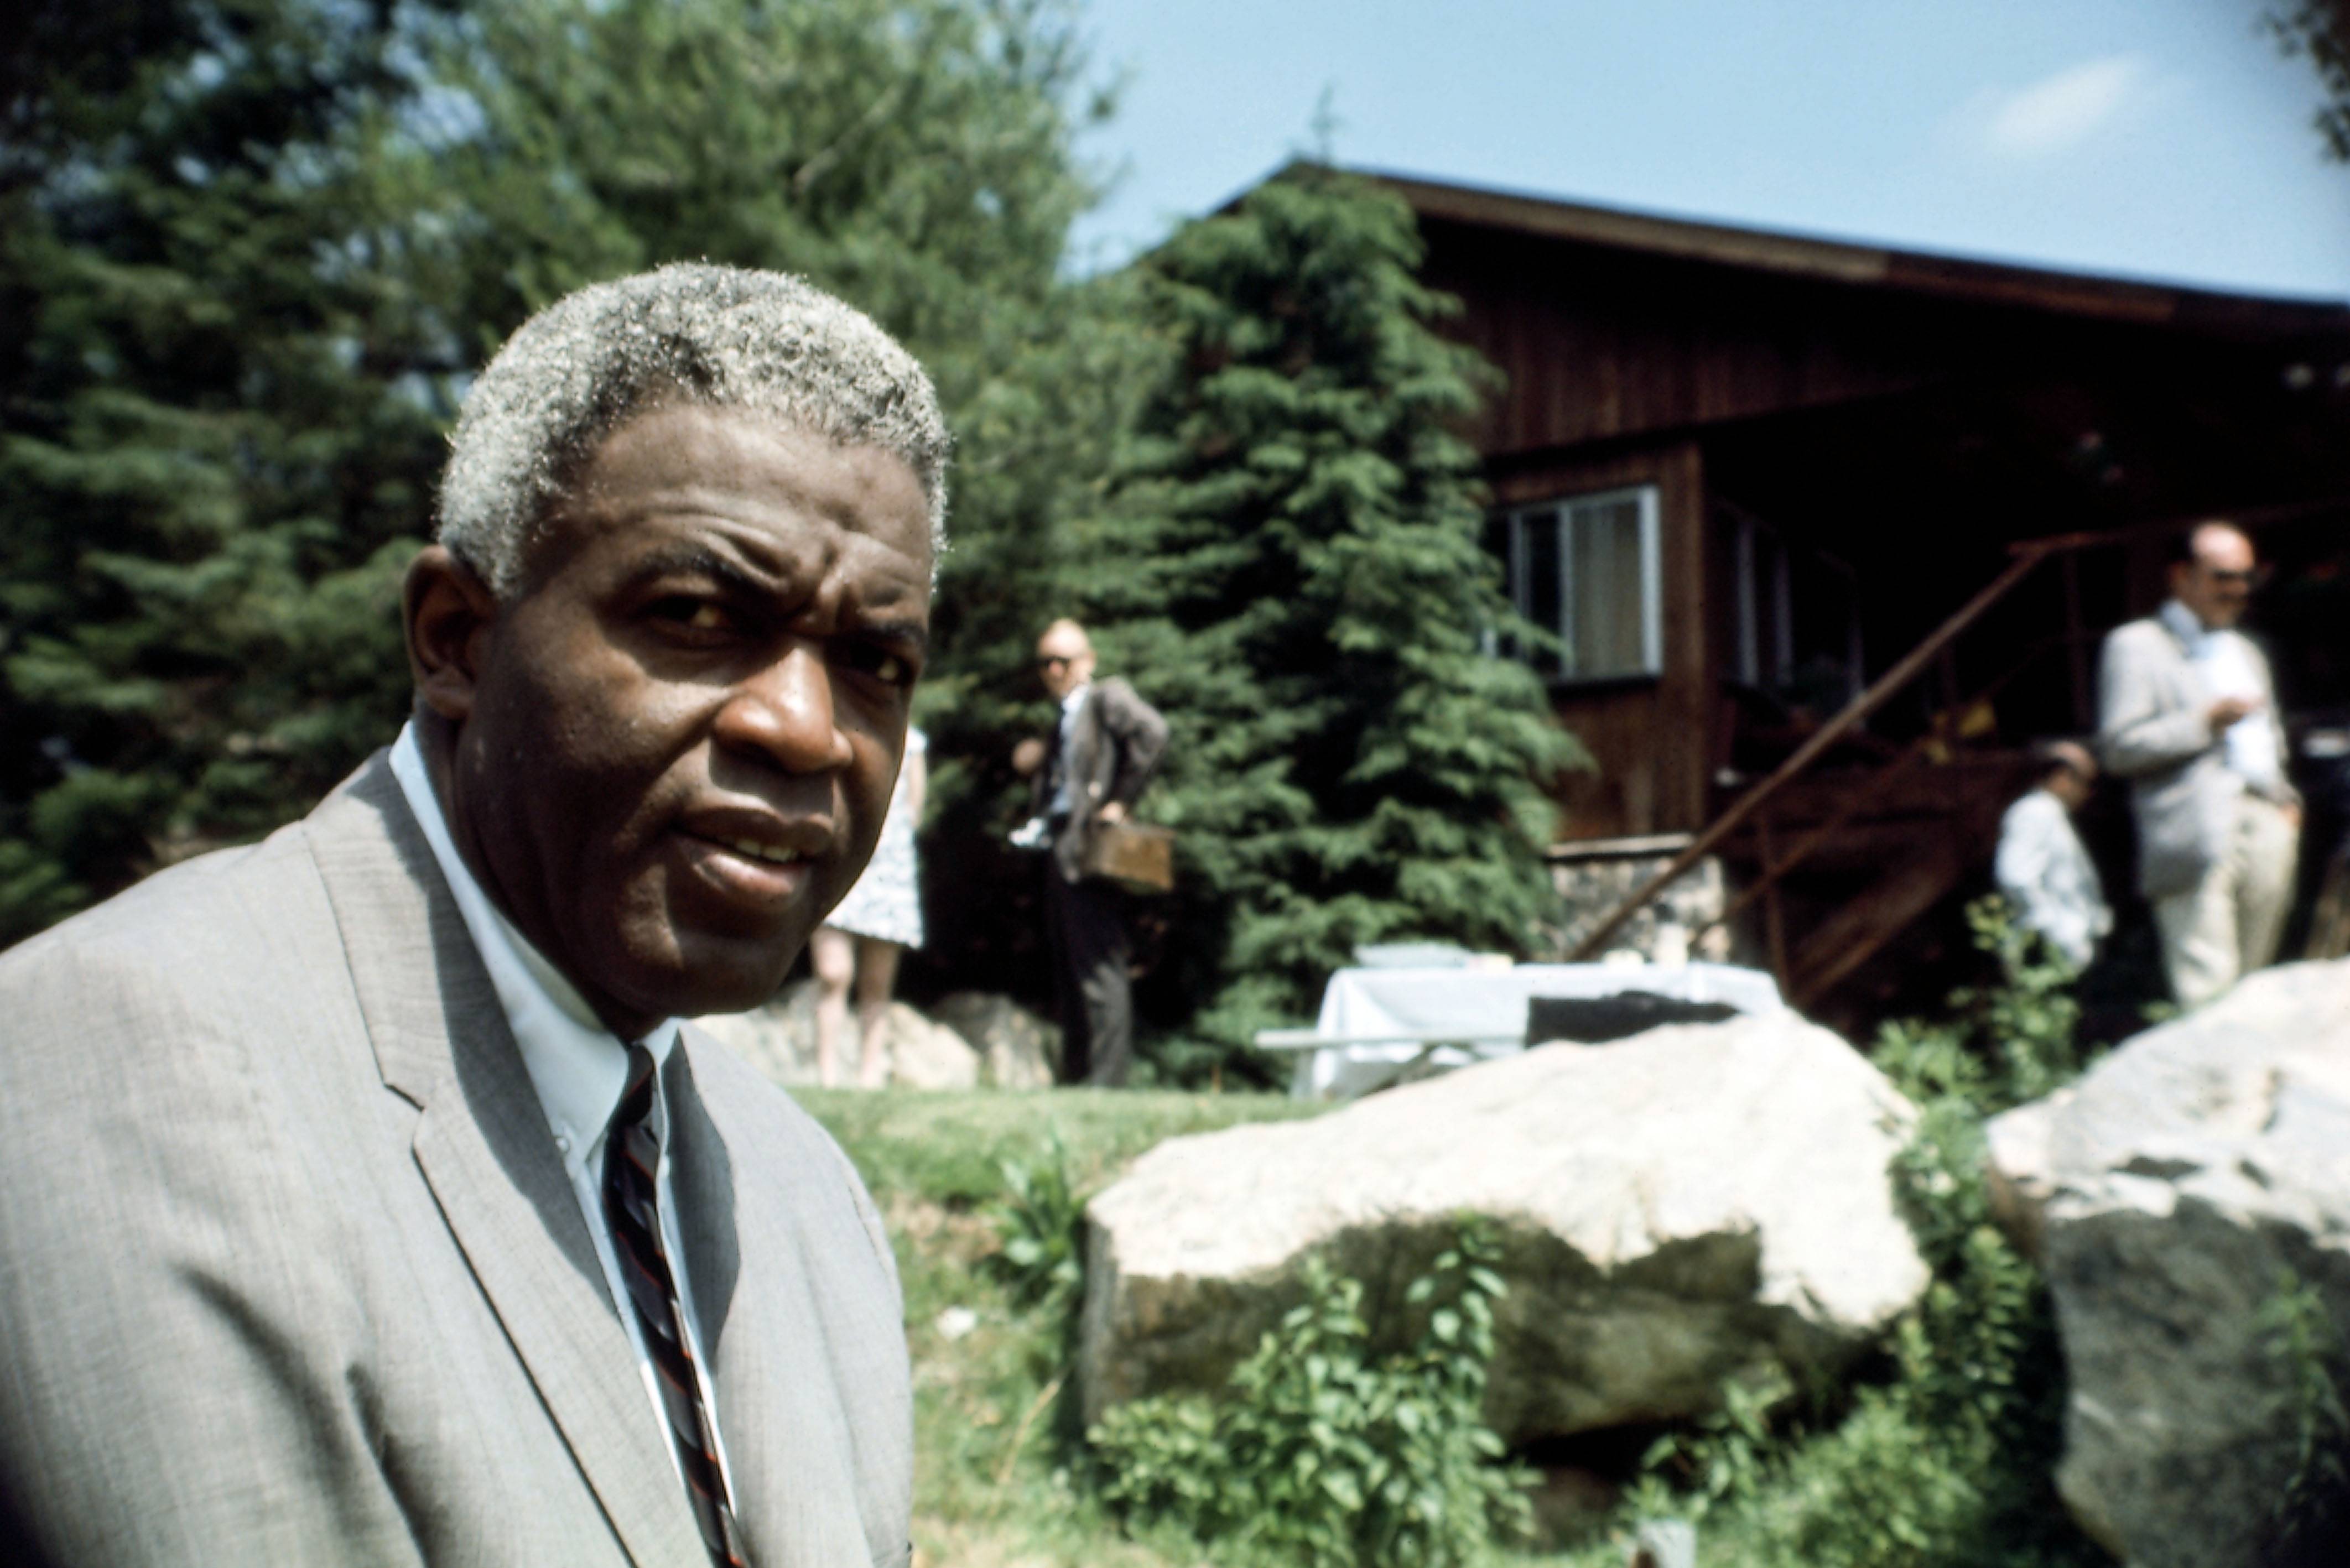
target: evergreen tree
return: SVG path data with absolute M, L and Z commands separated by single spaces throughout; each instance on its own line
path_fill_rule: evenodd
M 1430 327 L 1452 304 L 1415 279 L 1421 252 L 1410 212 L 1399 199 L 1331 170 L 1299 165 L 1253 192 L 1232 212 L 1189 224 L 1139 266 L 1166 357 L 1162 384 L 1143 410 L 1119 493 L 1091 543 L 1123 571 L 1097 592 L 1108 659 L 1167 712 L 1175 733 L 1167 778 L 1148 804 L 1151 815 L 1180 828 L 1188 877 L 1177 949 L 1186 993 L 1210 1000 L 1194 1030 L 1231 1046 L 1261 1025 L 1309 1013 L 1323 981 L 1361 943 L 1428 937 L 1523 952 L 1534 945 L 1550 898 L 1541 851 L 1553 820 L 1544 785 L 1584 754 L 1553 720 L 1541 682 L 1523 664 L 1486 652 L 1497 637 L 1529 638 L 1501 593 L 1498 564 L 1484 551 L 1475 455 L 1456 432 L 1492 371 Z
M 1075 154 L 1074 137 L 1109 108 L 1086 87 L 1072 0 L 513 0 L 482 8 L 438 56 L 444 75 L 479 106 L 482 125 L 447 161 L 473 211 L 468 313 L 484 355 L 515 322 L 580 284 L 681 258 L 797 271 L 867 310 L 905 342 L 931 372 L 958 437 L 953 551 L 945 564 L 938 634 L 951 667 L 962 628 L 982 606 L 1035 600 L 1030 580 L 1050 556 L 1042 518 L 1068 509 L 1064 495 L 1113 431 L 1094 379 L 1098 345 L 1087 296 L 1059 275 L 1068 225 L 1097 195 Z
M 37 0 L 33 24 L 5 55 L 0 264 L 0 944 L 183 854 L 256 834 L 300 812 L 399 722 L 408 691 L 395 611 L 400 571 L 428 530 L 443 434 L 470 371 L 529 313 L 580 284 L 686 256 L 799 271 L 873 312 L 932 368 L 961 441 L 933 662 L 949 720 L 938 797 L 983 803 L 997 778 L 955 759 L 1007 751 L 1034 613 L 1063 569 L 1057 525 L 1104 471 L 1119 401 L 1096 389 L 1118 340 L 1058 271 L 1068 221 L 1094 197 L 1072 139 L 1107 103 L 1087 95 L 1067 0 Z
M 412 87 L 400 67 L 404 24 L 390 7 L 285 0 L 181 0 L 75 6 L 39 0 L 10 44 L 0 159 L 0 943 L 24 934 L 162 861 L 265 828 L 322 791 L 399 716 L 405 682 L 393 610 L 398 569 L 421 522 L 439 455 L 438 330 L 404 283 L 397 244 L 419 190 L 403 191 L 383 159 Z
M 2350 161 L 2350 0 L 2276 0 L 2263 12 L 2266 26 L 2288 54 L 2305 57 L 2315 69 L 2324 91 L 2324 100 L 2313 119 L 2328 154 L 2336 161 Z

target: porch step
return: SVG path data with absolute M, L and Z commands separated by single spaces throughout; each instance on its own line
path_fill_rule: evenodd
M 1928 836 L 1889 871 L 1807 933 L 1789 957 L 1786 987 L 1791 1002 L 1806 1009 L 1896 939 L 1960 885 L 1980 867 L 1987 852 L 1979 831 L 1962 831 L 1955 820 L 1946 830 Z

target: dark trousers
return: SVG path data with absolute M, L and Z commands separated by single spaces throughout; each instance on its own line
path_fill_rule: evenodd
M 1132 1024 L 1128 969 L 1130 947 L 1121 898 L 1114 887 L 1097 880 L 1070 880 L 1048 857 L 1045 871 L 1047 921 L 1054 959 L 1058 1009 L 1063 1031 L 1062 1075 L 1064 1082 L 1110 1087 L 1124 1085 L 1131 1061 Z

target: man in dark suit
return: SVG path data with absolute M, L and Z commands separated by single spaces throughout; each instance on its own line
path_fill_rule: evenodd
M 681 1019 L 762 1002 L 869 856 L 889 803 L 927 627 L 948 438 L 922 370 L 868 319 L 794 277 L 683 265 L 580 291 L 525 324 L 475 383 L 452 442 L 438 535 L 410 570 L 403 605 L 415 699 L 410 725 L 310 815 L 258 845 L 184 863 L 0 958 L 0 1493 L 36 1552 L 69 1564 L 902 1565 L 910 1556 L 910 1401 L 899 1287 L 878 1216 L 839 1149 L 784 1096 Z
M 1033 819 L 1048 851 L 1045 877 L 1048 933 L 1054 953 L 1058 1010 L 1064 1032 L 1064 1080 L 1112 1087 L 1124 1084 L 1131 1064 L 1130 940 L 1117 888 L 1083 871 L 1087 846 L 1099 826 L 1122 822 L 1156 774 L 1169 738 L 1165 719 L 1120 679 L 1095 680 L 1096 654 L 1083 628 L 1066 618 L 1047 628 L 1037 645 L 1036 666 L 1041 683 L 1061 706 L 1060 721 L 1049 736 L 1024 741 L 1014 755 L 1015 769 L 1032 776 Z

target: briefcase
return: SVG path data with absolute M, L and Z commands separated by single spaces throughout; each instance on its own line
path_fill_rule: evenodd
M 1121 822 L 1093 825 L 1080 860 L 1080 870 L 1086 877 L 1105 878 L 1136 893 L 1168 892 L 1174 886 L 1173 863 L 1174 830 L 1159 826 Z

